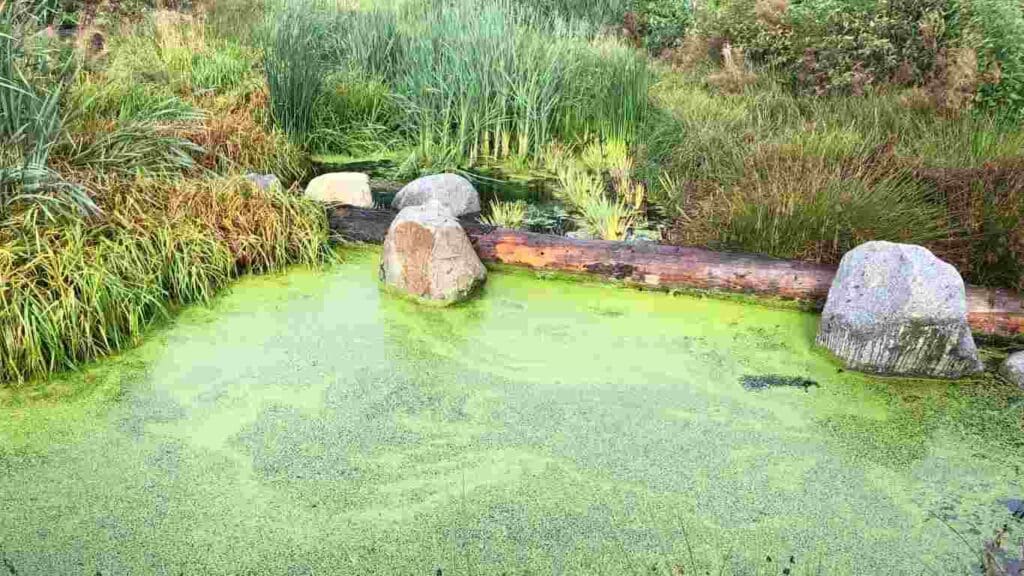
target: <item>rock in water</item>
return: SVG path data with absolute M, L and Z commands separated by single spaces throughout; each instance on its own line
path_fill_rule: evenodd
M 982 367 L 967 321 L 967 308 L 964 282 L 954 267 L 940 260 L 924 247 L 876 241 L 863 244 L 844 255 L 830 289 L 817 336 L 817 343 L 831 350 L 851 369 L 880 374 L 956 378 L 979 371 Z
M 321 175 L 310 181 L 305 190 L 305 197 L 322 202 L 333 203 L 369 208 L 374 207 L 368 174 L 353 172 L 340 172 Z
M 1001 365 L 999 369 L 999 373 L 1011 382 L 1024 390 L 1024 352 L 1015 352 L 1008 357 Z
M 486 277 L 486 271 L 465 232 L 447 207 L 436 201 L 431 201 L 425 204 L 402 209 L 390 226 L 384 241 L 381 265 L 381 279 L 389 286 L 428 302 L 445 305 L 465 299 Z
M 398 192 L 392 203 L 392 207 L 399 210 L 412 206 L 424 205 L 431 200 L 435 200 L 448 207 L 455 217 L 459 217 L 468 214 L 477 213 L 481 211 L 479 195 L 474 187 L 467 179 L 456 174 L 446 173 L 432 175 L 419 178 L 409 183 Z

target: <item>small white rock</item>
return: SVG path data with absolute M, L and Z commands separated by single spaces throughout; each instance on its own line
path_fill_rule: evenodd
M 306 187 L 305 196 L 314 200 L 327 203 L 335 203 L 368 208 L 373 207 L 373 199 L 367 174 L 354 172 L 341 172 L 324 174 L 313 179 Z

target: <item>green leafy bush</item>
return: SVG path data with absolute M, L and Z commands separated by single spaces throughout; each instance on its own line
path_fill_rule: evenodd
M 645 47 L 651 52 L 656 54 L 680 41 L 691 23 L 692 17 L 689 0 L 634 0 L 633 9 L 639 17 L 640 31 Z
M 1009 120 L 1019 122 L 1024 115 L 1024 5 L 1003 0 L 974 0 L 967 5 L 971 25 L 976 28 L 981 47 L 981 68 L 991 79 L 979 90 L 979 102 L 984 108 L 1010 115 Z

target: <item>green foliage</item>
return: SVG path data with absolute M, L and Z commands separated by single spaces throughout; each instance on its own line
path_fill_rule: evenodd
M 323 153 L 342 153 L 354 156 L 370 156 L 386 152 L 403 145 L 399 136 L 402 127 L 398 119 L 399 109 L 396 104 L 394 96 L 386 85 L 377 80 L 363 78 L 359 73 L 341 73 L 328 78 L 313 110 L 313 126 L 307 142 L 310 149 Z
M 621 23 L 622 17 L 631 7 L 630 0 L 525 0 L 519 4 L 525 9 L 547 19 L 573 20 L 584 22 L 595 28 L 604 25 Z
M 489 214 L 485 217 L 481 218 L 481 222 L 490 226 L 513 229 L 517 229 L 522 228 L 526 217 L 527 205 L 525 201 L 515 201 L 509 202 L 496 200 L 489 203 Z
M 692 23 L 692 14 L 689 0 L 634 0 L 632 8 L 639 17 L 641 28 L 640 33 L 648 50 L 655 54 L 673 46 L 676 42 L 681 40 L 685 32 Z
M 943 210 L 927 201 L 927 190 L 906 173 L 845 179 L 823 179 L 816 185 L 814 179 L 829 170 L 815 170 L 815 175 L 787 166 L 788 175 L 781 170 L 768 170 L 749 180 L 744 180 L 738 188 L 737 211 L 726 220 L 716 223 L 721 226 L 720 239 L 724 246 L 786 258 L 834 261 L 845 252 L 868 240 L 884 240 L 925 245 L 942 238 Z
M 245 82 L 252 69 L 252 63 L 254 59 L 245 48 L 237 44 L 229 42 L 218 41 L 211 42 L 203 52 L 192 54 L 190 81 L 193 90 L 221 93 L 236 87 Z
M 593 236 L 607 240 L 624 240 L 629 230 L 643 223 L 642 205 L 644 200 L 644 190 L 642 185 L 631 181 L 631 161 L 627 156 L 619 156 L 617 146 L 602 151 L 599 146 L 592 145 L 587 148 L 580 162 L 586 169 L 574 163 L 567 163 L 558 170 L 558 196 L 570 208 L 577 226 Z M 606 173 L 611 181 L 610 190 L 603 177 Z
M 8 236 L 0 254 L 4 277 L 10 279 L 0 290 L 0 324 L 3 328 L 0 340 L 0 380 L 21 380 L 73 366 L 131 344 L 152 320 L 166 314 L 166 301 L 173 297 L 178 304 L 206 300 L 231 277 L 232 261 L 229 249 L 193 226 L 162 226 L 148 230 L 112 225 L 90 227 L 77 221 L 54 227 L 6 226 Z
M 48 213 L 73 211 L 92 212 L 95 206 L 82 189 L 61 179 L 48 165 L 52 149 L 62 133 L 64 119 L 61 108 L 61 100 L 72 71 L 70 60 L 65 60 L 57 79 L 38 76 L 30 64 L 33 54 L 30 47 L 24 44 L 22 26 L 31 14 L 22 11 L 15 5 L 0 4 L 0 143 L 0 218 L 5 217 L 19 205 L 35 204 Z
M 896 0 L 887 2 L 825 1 L 791 3 L 784 0 L 727 0 L 700 14 L 698 28 L 705 36 L 722 38 L 744 48 L 747 56 L 755 63 L 788 72 L 798 88 L 816 94 L 839 92 L 861 92 L 870 85 L 892 81 L 903 83 L 920 83 L 934 70 L 938 55 L 953 43 L 959 31 L 955 0 Z
M 299 49 L 302 62 L 288 69 L 303 76 L 300 91 L 275 90 L 275 70 L 268 64 L 275 115 L 312 109 L 313 96 L 304 90 L 321 81 L 315 62 L 322 61 L 333 69 L 345 71 L 357 86 L 352 92 L 328 85 L 331 114 L 357 127 L 395 124 L 402 139 L 415 150 L 414 163 L 436 167 L 472 165 L 484 159 L 520 158 L 539 162 L 551 140 L 572 141 L 590 134 L 634 141 L 648 109 L 647 92 L 652 75 L 642 55 L 612 40 L 592 41 L 593 28 L 586 23 L 542 14 L 505 0 L 477 0 L 459 3 L 412 1 L 399 8 L 381 7 L 359 12 L 301 9 L 294 2 L 272 17 L 280 21 L 278 37 L 291 28 L 303 31 L 303 38 L 286 37 L 288 46 L 298 46 L 310 35 L 319 50 Z M 371 107 L 359 121 L 358 103 L 347 113 L 335 105 L 375 82 L 387 91 L 386 105 Z M 276 59 L 268 50 L 268 63 Z
M 271 31 L 265 46 L 265 70 L 269 88 L 271 113 L 275 124 L 296 140 L 304 140 L 313 127 L 314 106 L 320 94 L 324 76 L 318 46 L 326 34 L 320 23 L 321 15 L 309 1 L 288 2 L 284 9 L 269 15 Z
M 0 224 L 0 272 L 5 281 L 0 287 L 0 380 L 21 380 L 68 368 L 130 345 L 152 321 L 166 316 L 171 306 L 208 301 L 240 271 L 266 272 L 297 263 L 315 264 L 328 260 L 327 224 L 321 207 L 281 190 L 258 191 L 240 177 L 196 181 L 144 180 L 132 183 L 104 180 L 109 195 L 103 220 L 88 223 L 77 219 L 41 222 L 29 212 Z
M 1007 113 L 1010 121 L 1020 122 L 1024 115 L 1024 5 L 1003 0 L 973 0 L 967 5 L 971 24 L 978 30 L 982 49 L 981 67 L 987 74 L 998 77 L 998 81 L 989 82 L 982 86 L 978 94 L 980 104 L 986 108 L 998 112 Z

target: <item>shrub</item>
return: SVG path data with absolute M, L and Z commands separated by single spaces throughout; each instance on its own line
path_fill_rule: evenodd
M 935 71 L 938 57 L 947 49 L 955 47 L 962 34 L 958 5 L 950 0 L 894 0 L 890 2 L 830 2 L 824 1 L 789 3 L 783 0 L 728 0 L 703 11 L 697 18 L 697 28 L 702 35 L 743 48 L 752 62 L 765 67 L 787 72 L 798 89 L 809 94 L 849 93 L 862 94 L 872 86 L 887 82 L 922 85 Z
M 691 23 L 692 15 L 689 8 L 690 3 L 684 0 L 635 0 L 632 8 L 640 18 L 640 34 L 643 39 L 644 46 L 652 53 L 657 54 L 681 41 L 686 30 Z

